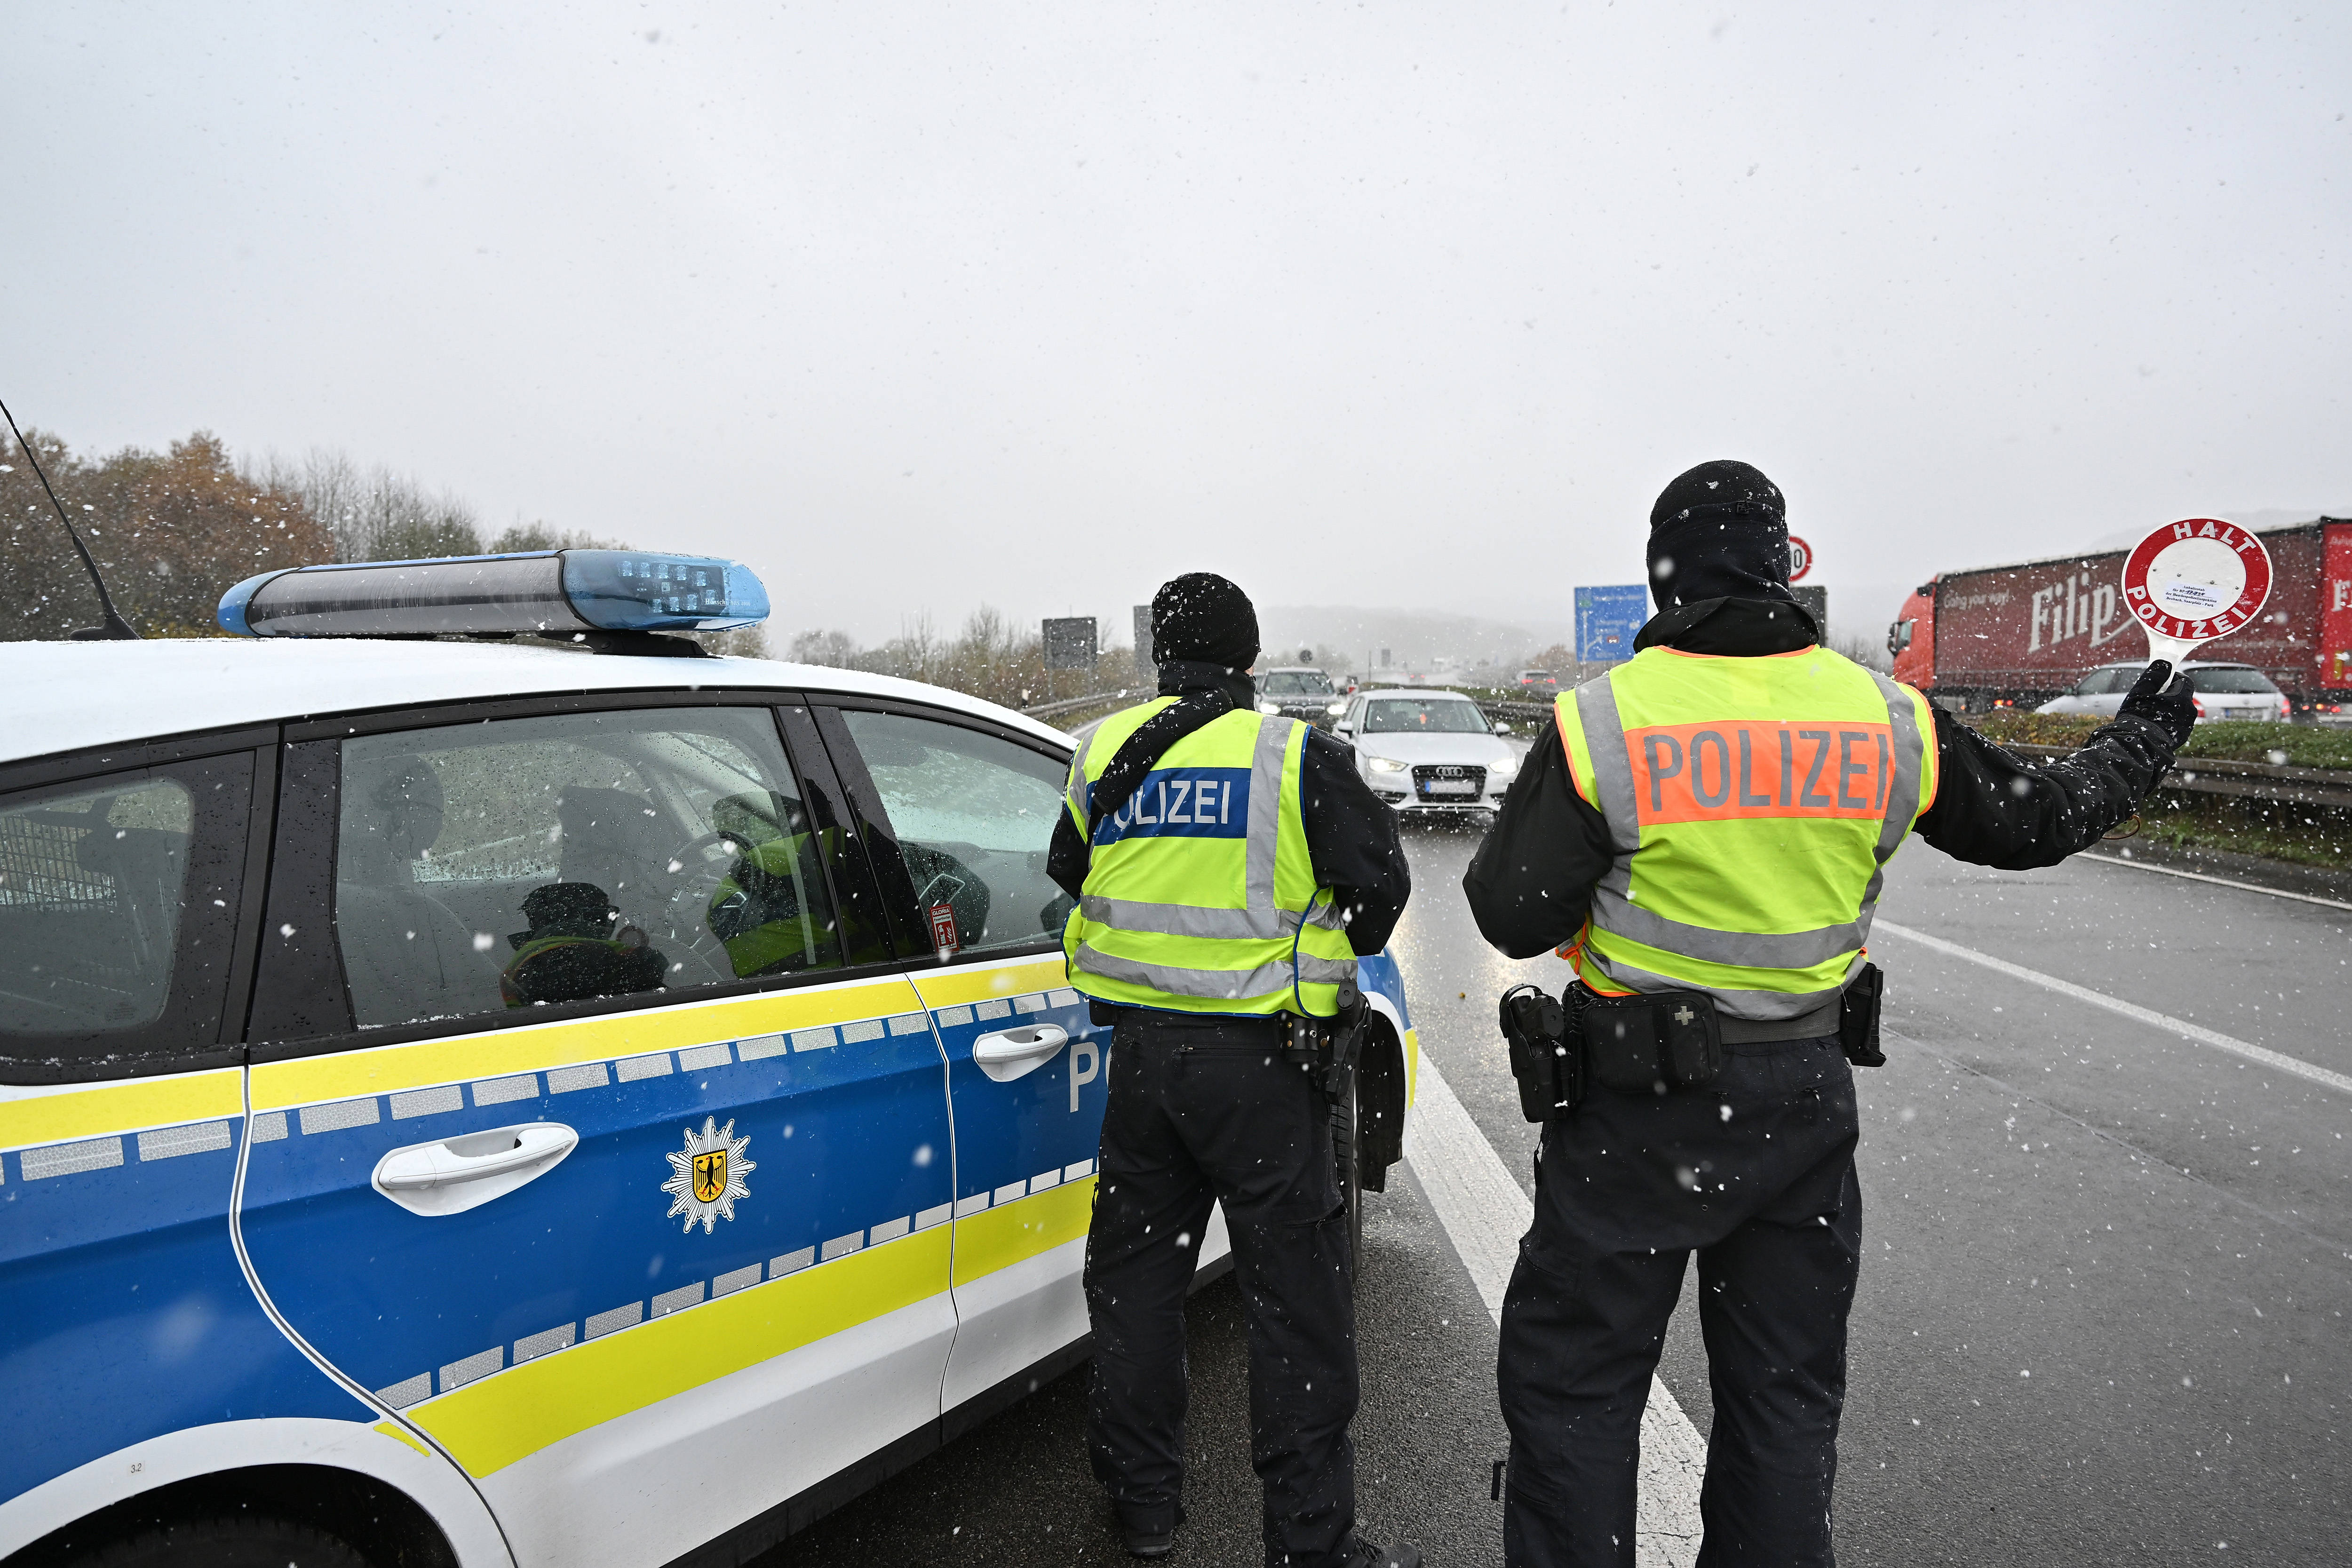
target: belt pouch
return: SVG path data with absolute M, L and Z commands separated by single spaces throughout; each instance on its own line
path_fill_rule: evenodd
M 1884 973 L 1875 963 L 1866 963 L 1843 994 L 1840 1001 L 1839 1040 L 1843 1052 L 1852 1065 L 1866 1067 L 1883 1066 L 1886 1059 L 1882 1050 L 1880 1026 L 1884 991 Z
M 1604 1086 L 1625 1092 L 1662 1092 L 1668 1088 L 1695 1088 L 1714 1081 L 1723 1061 L 1719 1018 L 1711 997 L 1698 992 L 1669 991 L 1621 998 L 1592 996 L 1585 1002 L 1582 1035 L 1591 1075 Z

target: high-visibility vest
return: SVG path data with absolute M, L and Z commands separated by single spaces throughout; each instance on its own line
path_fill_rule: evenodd
M 1935 797 L 1937 777 L 1932 713 L 1921 694 L 1820 647 L 1765 657 L 1712 657 L 1656 647 L 1556 700 L 1557 722 L 1577 792 L 1607 820 L 1616 857 L 1594 891 L 1588 923 L 1566 953 L 1590 987 L 1612 995 L 1683 988 L 1707 992 L 1727 1016 L 1765 1022 L 1794 1020 L 1832 1001 L 1860 967 L 1886 862 Z
M 1300 768 L 1307 726 L 1285 718 L 1236 709 L 1183 737 L 1157 761 L 1139 789 L 1094 832 L 1089 871 L 1064 936 L 1073 986 L 1108 1003 L 1201 1014 L 1267 1015 L 1285 1010 L 1328 1017 L 1337 1012 L 1337 986 L 1356 977 L 1356 960 L 1330 892 L 1317 886 L 1301 811 Z M 1176 699 L 1165 697 L 1121 712 L 1102 722 L 1072 765 L 1066 805 L 1080 833 L 1087 831 L 1093 786 L 1129 734 Z
M 712 892 L 705 921 L 713 934 L 720 938 L 736 976 L 748 977 L 834 961 L 835 927 L 820 909 L 803 908 L 798 889 L 824 887 L 821 853 L 836 847 L 838 828 L 772 838 L 742 849 L 733 868 Z

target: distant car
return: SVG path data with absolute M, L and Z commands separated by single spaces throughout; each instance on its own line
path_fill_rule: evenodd
M 1333 732 L 1352 746 L 1361 775 L 1380 798 L 1401 810 L 1495 811 L 1518 768 L 1518 752 L 1497 737 L 1497 729 L 1471 699 L 1451 692 L 1384 689 L 1360 692 L 1349 701 Z
M 1549 691 L 1557 690 L 1559 686 L 1558 679 L 1554 672 L 1538 669 L 1525 669 L 1518 672 L 1516 685 L 1525 689 L 1533 689 Z
M 2180 667 L 2193 692 L 2200 721 L 2217 720 L 2285 721 L 2289 716 L 2289 701 L 2281 689 L 2262 671 L 2247 664 L 2189 662 Z M 2101 666 L 2087 673 L 2072 691 L 2042 705 L 2036 711 L 2053 714 L 2085 714 L 2112 718 L 2147 662 L 2143 660 Z
M 1266 671 L 1258 683 L 1260 711 L 1293 718 L 1328 731 L 1348 705 L 1328 672 L 1310 667 L 1276 667 Z

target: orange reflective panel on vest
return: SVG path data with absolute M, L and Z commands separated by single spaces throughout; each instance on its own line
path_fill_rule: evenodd
M 1625 736 L 1635 784 L 1635 805 L 1640 826 L 1750 818 L 1881 817 L 1884 814 L 1895 761 L 1890 724 L 1843 722 L 1832 725 L 1792 725 L 1732 721 L 1626 729 Z

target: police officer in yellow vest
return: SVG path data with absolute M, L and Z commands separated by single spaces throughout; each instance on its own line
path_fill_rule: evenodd
M 1787 530 L 1779 490 L 1748 464 L 1717 460 L 1689 470 L 1666 488 L 1651 516 L 1649 581 L 1660 612 L 1639 633 L 1633 659 L 1559 699 L 1463 884 L 1483 934 L 1514 959 L 1562 947 L 1581 977 L 1553 1022 L 1569 1053 L 1514 1061 L 1531 1115 L 1545 1115 L 1534 1217 L 1504 1303 L 1497 1382 L 1510 1443 L 1505 1562 L 1530 1568 L 1633 1563 L 1639 1420 L 1689 1255 L 1696 1251 L 1714 1400 L 1698 1563 L 1829 1564 L 1836 1431 L 1844 1392 L 1846 1325 L 1862 1247 L 1852 1064 L 1875 1064 L 1878 972 L 1863 954 L 1885 861 L 1913 829 L 1955 858 L 2013 869 L 2057 863 L 2123 821 L 2160 778 L 2194 720 L 2186 685 L 2155 664 L 2106 725 L 2062 767 L 2021 763 L 1897 683 L 1832 653 L 1787 586 Z
M 1097 1352 L 1087 1430 L 1092 1468 L 1111 1496 L 1125 1546 L 1138 1557 L 1167 1554 L 1182 1517 L 1183 1303 L 1213 1200 L 1224 1210 L 1248 1324 L 1253 1461 L 1264 1487 L 1265 1561 L 1296 1568 L 1416 1568 L 1412 1548 L 1377 1549 L 1355 1534 L 1351 1423 L 1358 1391 L 1347 1222 L 1329 1133 L 1333 1109 L 1318 1075 L 1285 1058 L 1289 1016 L 1328 1020 L 1354 1006 L 1355 955 L 1381 949 L 1411 891 L 1392 814 L 1368 791 L 1346 750 L 1300 722 L 1258 712 L 1247 669 L 1260 652 L 1255 612 L 1240 588 L 1218 575 L 1194 573 L 1163 585 L 1151 606 L 1160 696 L 1103 721 L 1075 761 L 1048 872 L 1077 901 L 1065 932 L 1071 980 L 1113 1034 L 1097 1191 L 1084 1276 Z

